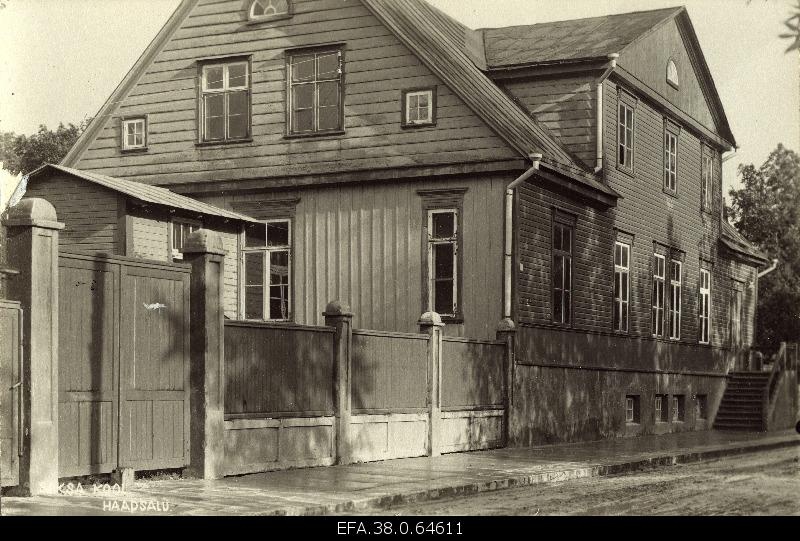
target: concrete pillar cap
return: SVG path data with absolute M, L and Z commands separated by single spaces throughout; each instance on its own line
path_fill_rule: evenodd
M 225 255 L 226 251 L 224 250 L 221 236 L 216 232 L 206 229 L 200 229 L 190 234 L 184 241 L 183 254 L 202 254 Z
M 431 311 L 432 312 L 427 312 L 422 315 L 417 323 L 421 326 L 444 326 L 441 317 L 438 313 Z
M 516 332 L 516 326 L 514 322 L 511 318 L 503 318 L 498 324 L 496 330 L 498 332 Z
M 40 198 L 25 198 L 9 209 L 5 223 L 8 227 L 37 227 L 41 228 L 59 230 L 64 228 L 64 224 L 58 222 L 56 210 L 51 203 L 44 199 Z
M 351 316 L 353 315 L 348 305 L 337 300 L 335 300 L 328 303 L 322 316 L 328 317 L 343 316 Z

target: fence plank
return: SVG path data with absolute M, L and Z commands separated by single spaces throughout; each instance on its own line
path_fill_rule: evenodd
M 504 344 L 484 341 L 474 341 L 447 337 L 443 339 L 442 366 L 442 408 L 451 410 L 456 409 L 477 409 L 493 407 L 502 407 L 504 403 L 504 361 L 505 349 Z

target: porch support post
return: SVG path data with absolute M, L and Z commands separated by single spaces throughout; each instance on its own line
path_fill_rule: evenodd
M 505 383 L 504 396 L 504 405 L 505 409 L 504 416 L 503 447 L 508 446 L 511 439 L 511 435 L 512 425 L 515 421 L 513 417 L 514 411 L 515 360 L 515 342 L 516 328 L 514 322 L 509 318 L 505 318 L 498 324 L 496 332 L 496 340 L 505 343 L 506 348 L 504 364 Z
M 224 251 L 221 237 L 216 232 L 200 229 L 187 237 L 183 247 L 184 260 L 192 265 L 190 292 L 191 319 L 190 328 L 191 356 L 190 379 L 190 474 L 205 479 L 218 479 L 224 477 L 224 324 L 223 293 Z
M 429 336 L 427 369 L 428 367 L 428 414 L 429 418 L 428 427 L 428 456 L 441 456 L 441 427 L 442 423 L 441 404 L 441 368 L 442 346 L 442 333 L 445 325 L 442 321 L 440 316 L 435 312 L 427 312 L 421 316 L 418 323 L 421 333 Z
M 334 328 L 334 375 L 336 430 L 336 464 L 348 464 L 352 462 L 351 420 L 352 410 L 351 390 L 352 384 L 351 378 L 352 328 L 353 315 L 347 306 L 338 301 L 332 301 L 327 306 L 323 315 L 325 319 L 325 325 Z
M 55 209 L 48 201 L 36 197 L 22 200 L 9 210 L 5 223 L 8 228 L 7 246 L 10 264 L 20 271 L 8 281 L 8 293 L 11 300 L 19 301 L 23 309 L 23 353 L 21 382 L 10 382 L 10 386 L 21 383 L 22 393 L 22 455 L 20 459 L 20 484 L 14 492 L 23 495 L 55 494 L 58 490 L 58 317 L 59 313 L 58 244 L 58 231 L 64 228 L 64 224 L 58 222 Z

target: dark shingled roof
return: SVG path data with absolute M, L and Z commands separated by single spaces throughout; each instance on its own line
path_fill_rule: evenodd
M 720 240 L 725 246 L 731 250 L 765 262 L 769 261 L 768 257 L 751 243 L 732 225 L 723 219 L 722 224 Z
M 603 58 L 613 53 L 617 53 L 667 19 L 681 11 L 682 7 L 670 8 L 589 18 L 492 29 L 481 29 L 485 45 L 486 62 L 489 69 L 545 63 Z
M 155 204 L 191 212 L 201 215 L 218 217 L 231 220 L 257 223 L 258 221 L 248 216 L 217 207 L 176 193 L 164 188 L 79 170 L 59 165 L 46 164 L 29 174 L 28 179 L 33 180 L 49 171 L 57 171 L 104 187 L 145 203 Z

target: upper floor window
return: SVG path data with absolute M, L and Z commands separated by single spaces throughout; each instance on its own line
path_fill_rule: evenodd
M 458 209 L 450 208 L 448 209 L 433 209 L 428 211 L 428 272 L 429 282 L 428 293 L 429 297 L 428 309 L 445 316 L 455 317 L 458 312 L 458 258 L 459 251 L 458 228 Z
M 285 219 L 276 219 L 246 227 L 243 254 L 244 277 L 243 284 L 243 311 L 245 320 L 270 320 L 285 321 L 291 319 L 291 243 L 292 239 L 291 220 Z
M 553 306 L 552 319 L 554 323 L 567 325 L 571 322 L 572 259 L 573 249 L 574 225 L 567 220 L 559 220 L 557 216 L 553 225 L 552 266 L 552 292 Z
M 435 104 L 436 96 L 435 89 L 423 89 L 421 90 L 411 90 L 403 92 L 403 125 L 407 127 L 418 126 L 427 126 L 435 124 Z
M 658 254 L 654 254 L 653 267 L 652 300 L 651 298 L 652 310 L 651 324 L 654 337 L 664 337 L 664 317 L 665 295 L 665 277 L 666 279 L 665 256 Z
M 244 59 L 223 63 L 207 64 L 202 67 L 201 101 L 200 108 L 201 142 L 224 142 L 248 139 L 250 135 L 250 75 L 249 62 Z
M 711 274 L 709 270 L 705 269 L 700 269 L 699 309 L 700 331 L 699 342 L 702 344 L 710 344 L 711 302 Z
M 289 90 L 288 94 L 289 100 L 288 131 L 289 135 L 311 135 L 343 131 L 343 53 L 339 48 L 314 51 L 295 51 L 288 55 Z
M 664 172 L 663 176 L 664 180 L 664 190 L 673 194 L 677 192 L 677 168 L 678 146 L 678 131 L 667 125 L 664 131 L 664 161 L 663 166 Z
M 183 259 L 183 249 L 186 238 L 193 232 L 201 228 L 201 223 L 197 221 L 180 219 L 176 219 L 171 222 L 171 242 L 170 251 L 173 260 L 179 261 Z
M 139 150 L 147 148 L 147 124 L 146 117 L 138 117 L 134 118 L 122 119 L 122 150 Z
M 731 292 L 730 309 L 730 347 L 740 347 L 742 343 L 741 315 L 742 311 L 742 292 L 739 285 L 735 284 Z
M 666 79 L 669 84 L 677 89 L 679 86 L 679 78 L 677 66 L 674 60 L 670 59 L 667 65 L 666 75 Z
M 614 290 L 613 327 L 615 331 L 628 332 L 629 299 L 630 289 L 630 245 L 620 242 L 616 242 L 614 253 Z
M 679 340 L 681 336 L 681 322 L 682 300 L 682 263 L 672 259 L 670 267 L 670 298 L 669 311 L 670 333 L 670 339 Z
M 621 101 L 619 102 L 618 123 L 617 135 L 618 141 L 618 163 L 619 167 L 629 170 L 633 170 L 634 148 L 634 108 L 628 104 Z
M 250 5 L 248 16 L 250 20 L 255 21 L 271 20 L 290 16 L 292 7 L 288 0 L 253 0 Z
M 702 202 L 702 209 L 708 212 L 712 212 L 713 198 L 714 159 L 714 157 L 710 150 L 704 149 L 702 156 L 701 176 Z

